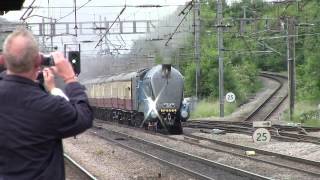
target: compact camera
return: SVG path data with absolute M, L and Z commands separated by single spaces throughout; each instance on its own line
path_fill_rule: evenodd
M 42 54 L 41 55 L 41 65 L 44 66 L 48 66 L 46 67 L 53 66 L 55 65 L 53 56 L 49 54 L 50 55 Z
M 49 54 L 40 54 L 40 59 L 42 68 L 43 67 L 48 67 L 53 66 L 55 65 L 53 56 Z M 38 75 L 37 79 L 39 82 L 39 83 L 43 85 L 44 82 L 43 73 L 41 70 L 40 73 Z

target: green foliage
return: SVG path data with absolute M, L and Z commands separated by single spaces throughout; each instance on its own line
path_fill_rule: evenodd
M 302 1 L 298 3 L 286 4 L 270 4 L 266 3 L 261 0 L 255 0 L 253 4 L 251 0 L 242 0 L 241 2 L 235 3 L 231 6 L 227 7 L 224 0 L 223 10 L 224 24 L 228 24 L 232 26 L 225 29 L 224 38 L 224 81 L 225 93 L 231 91 L 235 93 L 237 97 L 237 103 L 241 103 L 245 102 L 248 96 L 258 90 L 261 86 L 257 79 L 260 70 L 280 72 L 287 71 L 286 21 L 285 17 L 292 16 L 296 18 L 298 23 L 314 24 L 312 26 L 296 26 L 296 33 L 300 36 L 296 39 L 295 48 L 296 79 L 297 85 L 297 97 L 299 101 L 306 101 L 313 103 L 320 101 L 320 55 L 319 51 L 320 43 L 320 37 L 319 33 L 320 25 L 320 13 L 318 13 L 320 6 L 320 1 L 314 0 Z M 215 26 L 216 20 L 216 1 L 201 0 L 201 30 L 200 45 L 201 49 L 200 74 L 198 94 L 200 99 L 218 99 L 219 93 L 218 53 L 217 46 L 217 34 Z M 175 52 L 176 57 L 180 57 L 179 62 L 175 62 L 185 77 L 185 96 L 195 96 L 196 77 L 196 65 L 194 59 L 194 40 L 191 34 L 186 44 L 180 48 L 179 52 Z M 240 25 L 238 19 L 244 17 L 244 5 L 246 8 L 246 17 L 254 19 L 256 17 L 270 18 L 269 22 L 261 20 L 244 22 L 245 26 L 239 33 Z M 211 108 L 210 104 L 200 103 L 205 105 L 198 108 L 199 115 L 193 115 L 197 117 L 207 114 L 211 110 L 213 115 L 217 115 L 217 111 Z M 162 58 L 157 57 L 157 63 Z M 208 107 L 207 112 L 205 107 Z
M 300 3 L 287 6 L 283 11 L 278 11 L 284 6 L 271 6 L 264 12 L 265 16 L 273 17 L 284 16 L 292 16 L 296 18 L 297 24 L 305 24 L 308 26 L 296 26 L 296 34 L 300 36 L 295 40 L 295 58 L 296 70 L 297 94 L 298 101 L 319 102 L 320 98 L 320 82 L 319 78 L 320 70 L 320 60 L 319 50 L 320 38 L 318 32 L 320 25 L 318 20 L 320 16 L 318 12 L 320 7 L 320 2 L 316 0 L 311 0 L 309 1 L 305 1 Z M 277 39 L 271 39 L 266 42 L 281 54 L 273 54 L 268 57 L 264 57 L 264 61 L 257 64 L 260 69 L 271 71 L 287 71 L 286 62 L 287 64 L 286 55 L 287 46 L 286 45 L 285 38 L 281 38 Z M 285 28 L 281 33 L 274 34 L 274 36 L 281 36 L 285 35 Z M 286 23 L 285 18 L 282 23 Z
M 243 55 L 236 51 L 237 52 L 232 51 L 236 49 L 241 51 L 246 46 L 246 42 L 241 39 L 237 40 L 234 34 L 225 33 L 224 44 L 226 50 L 224 54 L 224 83 L 225 93 L 230 92 L 230 91 L 235 93 L 237 97 L 237 103 L 243 103 L 249 94 L 254 92 L 260 88 L 258 81 L 257 83 L 258 70 L 257 66 L 253 63 L 254 57 L 250 55 Z M 198 95 L 200 99 L 207 99 L 205 98 L 217 99 L 219 95 L 219 78 L 217 42 L 217 35 L 213 28 L 215 22 L 211 20 L 214 19 L 216 10 L 215 3 L 204 3 L 201 7 L 201 17 L 202 21 L 201 36 L 201 50 L 200 71 L 200 75 L 198 91 Z M 196 69 L 195 61 L 184 65 L 183 70 L 185 77 L 186 96 L 194 96 L 195 92 L 196 78 L 195 79 Z M 230 10 L 229 7 L 226 11 L 233 15 L 237 11 Z M 235 10 L 242 12 L 242 8 L 237 8 L 231 7 Z M 193 44 L 193 39 L 189 42 Z M 227 51 L 229 48 L 231 51 Z
M 233 77 L 230 77 L 230 82 L 232 79 L 236 83 L 232 83 L 234 87 L 229 87 L 229 89 L 227 85 L 226 89 L 228 89 L 236 94 L 237 94 L 238 100 L 241 103 L 246 100 L 249 96 L 251 94 L 257 91 L 261 86 L 261 84 L 257 82 L 257 77 L 259 73 L 258 68 L 257 70 L 256 65 L 249 61 L 245 61 L 242 65 L 236 66 L 232 66 L 230 70 L 232 72 L 228 74 Z
M 195 93 L 195 86 L 196 82 L 195 75 L 196 70 L 195 69 L 195 64 L 193 63 L 189 63 L 191 64 L 186 65 L 184 69 L 186 70 L 184 70 L 185 78 L 185 95 L 186 97 L 193 96 Z
M 320 111 L 317 107 L 318 105 L 314 103 L 311 103 L 306 101 L 302 101 L 298 103 L 297 102 L 296 107 L 294 113 L 292 117 L 292 121 L 295 123 L 300 123 L 305 126 L 318 127 L 320 127 Z M 289 121 L 289 117 L 288 112 L 287 110 L 283 116 L 283 118 L 287 121 Z
M 302 36 L 299 41 L 299 48 L 297 52 L 297 55 L 300 59 L 296 62 L 297 66 L 297 87 L 298 91 L 297 94 L 298 100 L 307 100 L 311 102 L 320 102 L 320 80 L 319 76 L 320 72 L 320 60 L 319 62 L 320 57 L 319 50 L 320 38 L 317 34 L 317 36 Z M 311 34 L 316 33 L 317 30 L 306 28 L 301 29 L 301 33 L 306 34 L 306 33 Z M 320 28 L 320 25 L 316 25 L 316 29 Z
M 201 101 L 197 104 L 196 109 L 192 112 L 191 113 L 191 118 L 211 117 L 218 116 L 219 116 L 219 101 L 210 100 L 206 99 Z M 235 103 L 226 103 L 225 106 L 225 115 L 229 115 L 230 114 L 237 108 L 237 104 Z

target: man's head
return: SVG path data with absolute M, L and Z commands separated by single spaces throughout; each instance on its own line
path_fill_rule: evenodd
M 7 37 L 3 45 L 3 54 L 5 61 L 6 67 L 9 72 L 16 74 L 21 74 L 30 73 L 34 74 L 37 70 L 39 66 L 38 60 L 39 58 L 39 49 L 38 44 L 31 32 L 24 28 L 17 28 L 16 30 Z

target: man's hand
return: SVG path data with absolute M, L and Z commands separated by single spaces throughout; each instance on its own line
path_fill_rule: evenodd
M 64 81 L 66 83 L 74 82 L 77 81 L 76 78 L 74 71 L 71 64 L 70 63 L 64 56 L 61 52 L 54 52 L 50 54 L 53 56 L 55 64 L 52 68 L 56 74 L 60 76 Z
M 44 68 L 42 72 L 43 72 L 44 84 L 47 90 L 47 91 L 51 92 L 50 91 L 55 88 L 55 84 L 54 75 L 51 69 L 49 68 Z

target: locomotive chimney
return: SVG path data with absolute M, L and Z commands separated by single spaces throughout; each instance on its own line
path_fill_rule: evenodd
M 171 64 L 162 64 L 162 75 L 166 78 L 168 78 L 170 74 L 171 70 Z

